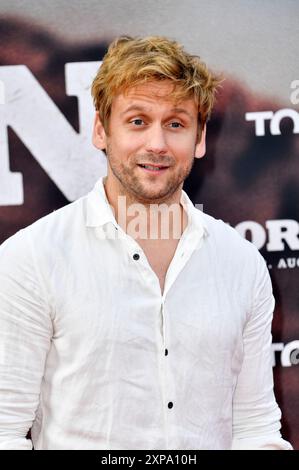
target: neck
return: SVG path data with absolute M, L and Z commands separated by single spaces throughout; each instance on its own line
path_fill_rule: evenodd
M 136 198 L 132 195 L 126 193 L 120 189 L 116 191 L 109 185 L 109 181 L 106 176 L 103 180 L 103 182 L 107 198 L 114 211 L 115 217 L 117 222 L 127 234 L 136 239 L 179 239 L 186 227 L 188 221 L 187 214 L 180 201 L 182 192 L 181 188 L 168 198 L 161 200 L 151 202 Z

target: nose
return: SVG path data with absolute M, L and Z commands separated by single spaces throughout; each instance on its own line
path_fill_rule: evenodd
M 167 144 L 166 139 L 165 132 L 160 123 L 156 125 L 152 125 L 148 130 L 146 144 L 146 151 L 152 153 L 159 154 L 163 154 L 167 153 Z

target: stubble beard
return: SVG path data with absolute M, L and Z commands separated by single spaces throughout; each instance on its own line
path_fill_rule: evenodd
M 150 183 L 144 184 L 140 178 L 136 175 L 137 169 L 137 163 L 140 161 L 148 161 L 152 163 L 156 163 L 162 159 L 151 155 L 141 155 L 137 156 L 126 165 L 121 162 L 118 162 L 114 157 L 111 145 L 108 145 L 107 150 L 107 157 L 111 171 L 119 183 L 119 195 L 126 196 L 128 204 L 140 203 L 145 205 L 167 203 L 172 203 L 174 194 L 178 191 L 182 184 L 189 175 L 192 169 L 194 162 L 194 158 L 190 162 L 188 166 L 178 169 L 180 170 L 174 173 L 172 169 L 168 170 L 170 174 L 166 179 L 164 187 L 159 190 L 154 191 L 155 180 L 157 177 L 153 175 L 148 175 L 148 181 L 152 181 L 153 185 L 152 190 L 149 186 Z M 162 157 L 166 160 L 166 164 L 171 164 L 172 160 Z M 161 175 L 161 179 L 165 176 Z

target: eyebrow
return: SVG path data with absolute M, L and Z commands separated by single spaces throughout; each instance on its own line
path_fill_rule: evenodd
M 193 120 L 193 116 L 186 110 L 183 108 L 176 107 L 171 110 L 171 111 L 175 113 L 181 114 L 185 114 Z
M 148 112 L 148 109 L 142 106 L 132 104 L 134 105 L 131 105 L 121 113 L 122 116 L 126 114 L 131 111 L 137 111 L 144 112 Z M 170 110 L 171 113 L 184 114 L 185 114 L 192 120 L 193 120 L 193 116 L 186 110 L 183 108 L 175 107 Z
M 129 107 L 124 110 L 121 114 L 122 115 L 123 115 L 131 111 L 142 111 L 142 112 L 146 111 L 146 108 L 143 107 L 139 105 L 130 105 Z

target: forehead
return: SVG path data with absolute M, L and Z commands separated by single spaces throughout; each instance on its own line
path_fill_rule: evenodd
M 150 110 L 158 108 L 169 109 L 184 109 L 197 114 L 198 110 L 198 107 L 194 99 L 190 97 L 178 100 L 173 99 L 174 84 L 169 80 L 163 81 L 152 81 L 129 88 L 115 97 L 112 103 L 112 111 L 124 112 L 128 109 L 133 109 L 134 106 Z

